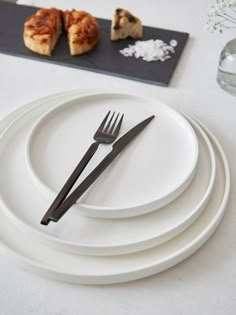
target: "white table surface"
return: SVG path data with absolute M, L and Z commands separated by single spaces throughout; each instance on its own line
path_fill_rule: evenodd
M 57 6 L 63 8 L 75 8 L 89 11 L 96 16 L 110 19 L 116 7 L 129 9 L 142 19 L 144 25 L 159 27 L 189 32 L 191 36 L 169 87 L 165 88 L 100 74 L 0 54 L 0 118 L 2 119 L 8 114 L 35 99 L 54 93 L 77 88 L 115 88 L 121 91 L 127 89 L 133 92 L 137 90 L 142 93 L 160 99 L 170 106 L 192 114 L 208 126 L 215 134 L 222 144 L 230 164 L 232 183 L 231 195 L 224 219 L 210 240 L 191 257 L 174 267 L 155 276 L 129 283 L 109 286 L 92 286 L 72 285 L 43 278 L 29 272 L 27 266 L 21 268 L 3 254 L 0 260 L 0 315 L 29 314 L 58 315 L 117 314 L 162 314 L 201 315 L 206 314 L 223 315 L 236 315 L 236 239 L 236 191 L 235 187 L 236 175 L 235 157 L 236 153 L 236 98 L 221 90 L 216 82 L 216 72 L 220 51 L 228 40 L 235 37 L 233 30 L 221 35 L 207 33 L 204 29 L 208 11 L 212 1 L 208 0 L 191 1 L 187 0 L 149 0 L 145 1 L 135 0 L 101 0 L 97 1 L 67 0 L 41 0 L 33 1 L 21 0 L 20 3 L 30 3 L 40 6 Z

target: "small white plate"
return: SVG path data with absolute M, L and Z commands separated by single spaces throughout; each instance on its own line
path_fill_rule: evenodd
M 0 213 L 0 238 L 2 247 L 18 261 L 25 264 L 37 273 L 60 280 L 76 283 L 95 284 L 103 284 L 125 282 L 146 277 L 161 271 L 167 269 L 183 260 L 195 252 L 210 237 L 217 227 L 223 216 L 229 195 L 230 179 L 228 164 L 224 153 L 219 143 L 208 130 L 207 132 L 215 148 L 217 166 L 216 179 L 212 196 L 203 213 L 190 227 L 178 236 L 168 242 L 154 248 L 134 254 L 110 257 L 95 257 L 65 253 L 60 250 L 46 247 L 40 243 L 31 238 L 28 231 L 19 230 L 8 218 L 2 210 Z M 6 121 L 0 123 L 0 130 Z M 20 178 L 15 178 L 18 183 Z
M 67 216 L 56 224 L 51 224 L 46 227 L 38 223 L 49 205 L 36 191 L 35 187 L 31 185 L 23 150 L 25 141 L 31 126 L 40 114 L 46 103 L 49 108 L 58 103 L 59 98 L 48 102 L 42 102 L 38 107 L 22 116 L 4 132 L 1 138 L 0 148 L 4 149 L 0 152 L 0 172 L 10 174 L 14 170 L 13 174 L 7 178 L 3 177 L 5 190 L 1 190 L 1 198 L 7 212 L 22 229 L 30 229 L 31 233 L 43 241 L 64 250 L 76 253 L 95 255 L 114 255 L 134 252 L 148 248 L 164 242 L 174 237 L 185 229 L 198 217 L 205 206 L 212 192 L 216 169 L 215 158 L 212 146 L 204 132 L 192 121 L 193 126 L 198 136 L 200 154 L 196 174 L 191 184 L 184 193 L 173 202 L 159 210 L 145 215 L 122 219 L 100 219 L 81 216 L 76 212 L 68 212 Z M 15 185 L 15 177 L 22 178 L 22 185 L 19 191 L 19 184 Z M 27 204 L 22 196 L 34 195 L 34 199 L 28 198 Z M 68 96 L 64 96 L 63 100 L 68 100 Z M 15 156 L 9 159 L 13 151 Z M 4 143 L 8 144 L 5 149 Z M 21 168 L 17 167 L 20 163 Z
M 33 181 L 49 200 L 52 201 L 92 142 L 94 133 L 108 110 L 120 112 L 125 114 L 121 135 L 148 116 L 155 114 L 156 118 L 152 122 L 135 141 L 130 144 L 122 153 L 83 196 L 70 211 L 75 210 L 82 215 L 104 218 L 121 218 L 135 216 L 153 211 L 171 202 L 187 188 L 195 173 L 198 159 L 198 144 L 196 136 L 192 128 L 185 118 L 177 112 L 155 100 L 139 96 L 108 92 L 104 93 L 91 93 L 81 96 L 74 100 L 60 101 L 56 108 L 51 109 L 47 112 L 36 122 L 31 131 L 27 143 L 26 154 L 30 173 Z M 77 182 L 80 183 L 107 153 L 111 150 L 111 146 L 101 145 L 91 161 Z

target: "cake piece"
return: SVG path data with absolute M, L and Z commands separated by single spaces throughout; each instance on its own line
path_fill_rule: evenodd
M 89 51 L 97 44 L 99 36 L 99 27 L 96 18 L 87 12 L 74 10 L 68 12 L 68 10 L 63 12 L 64 27 L 67 34 L 68 42 L 71 55 L 80 55 L 85 53 Z
M 115 10 L 115 12 L 111 25 L 111 40 L 126 39 L 124 38 L 131 37 L 135 39 L 139 39 L 142 37 L 143 33 L 143 28 L 140 19 L 132 15 L 129 11 L 119 8 Z
M 61 33 L 62 28 L 61 19 L 61 13 L 58 9 L 54 8 L 47 9 L 40 9 L 33 15 L 28 18 L 27 19 L 24 24 L 24 28 L 23 37 L 25 46 L 34 52 L 39 54 L 44 55 L 50 56 L 54 48 Z

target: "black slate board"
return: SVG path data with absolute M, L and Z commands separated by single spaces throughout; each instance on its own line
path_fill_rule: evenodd
M 155 62 L 144 62 L 141 58 L 137 59 L 133 57 L 125 57 L 118 52 L 120 50 L 135 42 L 132 38 L 118 41 L 110 41 L 110 29 L 111 21 L 98 18 L 100 30 L 100 39 L 96 47 L 89 52 L 83 55 L 75 57 L 70 56 L 66 39 L 64 33 L 60 38 L 58 43 L 51 57 L 37 55 L 25 48 L 22 37 L 24 21 L 29 16 L 35 13 L 38 8 L 13 4 L 4 2 L 0 2 L 0 52 L 3 53 L 62 65 L 111 75 L 163 86 L 168 86 L 173 73 L 180 58 L 189 35 L 186 33 L 144 26 L 144 35 L 142 40 L 155 39 L 161 39 L 168 44 L 171 39 L 176 39 L 178 43 L 172 58 L 164 62 L 157 61 Z

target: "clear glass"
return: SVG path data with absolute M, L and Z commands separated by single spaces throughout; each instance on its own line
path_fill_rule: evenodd
M 231 93 L 232 94 L 236 95 L 236 39 L 234 39 L 229 42 L 226 45 L 222 51 L 220 57 L 217 75 L 217 81 L 220 86 L 225 90 Z

